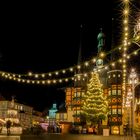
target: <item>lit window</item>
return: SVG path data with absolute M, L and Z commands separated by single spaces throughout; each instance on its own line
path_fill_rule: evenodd
M 60 113 L 60 120 L 64 120 L 64 114 L 62 113 Z
M 111 114 L 111 110 L 109 110 L 109 114 Z
M 113 78 L 114 77 L 117 75 L 113 74 Z
M 112 114 L 117 114 L 117 109 L 112 109 Z
M 121 95 L 121 90 L 118 90 L 118 95 Z
M 118 109 L 118 114 L 122 114 L 122 113 L 121 109 Z
M 80 92 L 76 92 L 75 95 L 75 97 L 80 97 Z
M 116 95 L 116 90 L 112 90 L 112 95 Z
M 23 106 L 21 106 L 20 109 L 23 110 Z
M 82 98 L 84 96 L 84 92 L 82 92 L 81 94 Z
M 77 114 L 80 114 L 80 110 L 77 110 Z
M 108 95 L 111 95 L 111 91 L 109 89 Z

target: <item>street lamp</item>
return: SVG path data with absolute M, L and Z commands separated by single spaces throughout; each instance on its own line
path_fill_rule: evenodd
M 135 117 L 135 108 L 134 110 L 135 106 L 135 87 L 137 86 L 138 80 L 137 75 L 134 69 L 132 69 L 129 77 L 129 81 L 132 87 L 132 128 L 133 140 L 135 139 L 134 131 Z

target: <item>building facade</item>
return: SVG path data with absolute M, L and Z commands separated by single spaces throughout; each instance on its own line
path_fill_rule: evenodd
M 108 75 L 107 74 L 108 82 L 108 95 L 109 109 L 108 120 L 108 124 L 110 128 L 110 133 L 113 134 L 120 134 L 122 123 L 122 71 L 120 70 L 112 70 L 107 73 Z
M 10 120 L 11 121 L 13 125 L 19 125 L 23 128 L 26 128 L 31 127 L 32 121 L 32 114 L 33 108 L 22 104 L 17 103 L 13 101 L 0 101 L 0 119 L 4 120 L 6 122 L 8 120 Z

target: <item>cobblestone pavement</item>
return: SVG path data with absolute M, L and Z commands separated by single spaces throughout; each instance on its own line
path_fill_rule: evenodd
M 33 135 L 28 135 L 24 136 L 26 135 L 19 137 L 21 136 L 17 137 L 19 136 L 0 136 L 0 140 L 132 140 L 132 138 L 128 137 L 121 136 L 117 136 L 109 135 L 111 136 L 107 136 L 91 135 L 93 134 L 89 135 L 83 134 L 84 135 L 70 134 L 44 134 L 46 135 L 41 135 L 37 136 Z M 136 139 L 139 140 L 140 140 L 140 139 Z

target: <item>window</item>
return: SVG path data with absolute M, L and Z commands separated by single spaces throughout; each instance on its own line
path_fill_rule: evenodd
M 64 114 L 62 113 L 60 113 L 60 120 L 64 120 Z
M 112 114 L 117 114 L 117 109 L 112 109 Z
M 71 95 L 71 91 L 67 91 L 67 95 Z
M 77 110 L 77 114 L 80 114 L 80 110 Z
M 108 95 L 111 95 L 111 91 L 109 89 Z
M 118 109 L 118 114 L 122 114 L 122 113 L 121 109 Z
M 23 110 L 23 106 L 20 106 L 20 110 Z
M 118 90 L 118 95 L 121 95 L 121 90 Z
M 85 93 L 83 91 L 81 94 L 82 98 L 83 97 Z
M 67 100 L 71 101 L 71 96 L 67 96 L 66 99 Z
M 75 95 L 75 97 L 80 97 L 80 92 L 76 92 Z
M 116 95 L 116 90 L 112 90 L 112 95 Z
M 111 110 L 109 110 L 109 114 L 111 114 Z

